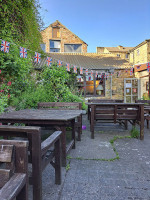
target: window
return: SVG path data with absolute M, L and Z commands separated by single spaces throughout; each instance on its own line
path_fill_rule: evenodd
M 50 40 L 50 52 L 60 52 L 60 41 L 58 40 Z
M 74 52 L 81 53 L 82 51 L 82 44 L 65 44 L 64 47 L 64 52 Z
M 127 55 L 124 57 L 129 58 L 129 54 L 125 54 Z
M 60 38 L 60 29 L 58 28 L 53 28 L 52 33 L 52 37 L 55 38 Z
M 120 54 L 117 54 L 117 57 L 120 57 Z
M 46 51 L 46 45 L 44 44 L 40 44 L 41 48 L 45 53 Z
M 138 48 L 137 52 L 137 55 L 140 55 L 140 50 Z

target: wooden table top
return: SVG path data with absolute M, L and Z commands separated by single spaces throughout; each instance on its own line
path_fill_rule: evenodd
M 81 115 L 82 114 L 82 110 L 56 110 L 32 109 L 24 109 L 26 110 L 12 111 L 14 112 L 4 113 L 0 115 L 0 120 L 6 119 L 23 120 L 49 120 L 53 121 L 54 120 L 67 121 L 75 118 Z
M 107 103 L 102 102 L 104 103 L 98 102 L 99 103 L 93 102 L 94 103 L 90 102 L 87 102 L 86 105 L 124 105 L 129 106 L 140 105 L 144 105 L 144 103 L 122 103 L 114 102 L 110 103 L 106 102 Z

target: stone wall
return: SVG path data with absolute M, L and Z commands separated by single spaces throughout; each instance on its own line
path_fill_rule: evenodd
M 130 76 L 130 69 L 128 69 L 127 73 L 125 69 L 121 70 L 115 70 L 115 72 L 112 76 L 112 89 L 111 86 L 111 77 L 109 77 L 106 81 L 106 89 L 105 98 L 110 99 L 111 97 L 111 88 L 112 90 L 112 99 L 123 99 L 124 101 L 124 79 L 127 78 L 134 78 L 134 75 Z
M 130 53 L 130 63 L 135 64 L 141 63 L 145 63 L 150 61 L 150 41 L 145 41 L 147 42 L 144 42 L 139 45 L 131 52 Z
M 147 62 L 150 62 L 150 41 L 148 42 L 147 43 Z
M 146 63 L 147 61 L 147 43 L 146 43 L 141 46 L 135 49 L 133 53 L 134 55 L 134 64 L 141 63 Z

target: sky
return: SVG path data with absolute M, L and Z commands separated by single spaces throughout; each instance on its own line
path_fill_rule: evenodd
M 96 52 L 96 47 L 115 47 L 119 45 L 126 47 L 135 47 L 146 39 L 150 39 L 150 0 L 38 0 L 41 6 L 40 13 L 42 19 L 44 23 L 44 27 L 48 27 L 52 23 L 57 20 L 58 20 L 65 26 L 85 42 L 88 44 L 87 52 Z

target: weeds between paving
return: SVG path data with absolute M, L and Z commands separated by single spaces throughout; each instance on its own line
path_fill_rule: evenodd
M 119 154 L 116 149 L 114 143 L 117 139 L 133 138 L 138 138 L 139 136 L 139 132 L 134 126 L 131 131 L 131 136 L 119 136 L 117 135 L 113 137 L 114 138 L 109 141 L 113 148 L 114 153 L 115 151 L 116 157 L 108 159 L 103 158 L 103 159 L 86 158 L 80 157 L 72 157 L 68 155 L 67 158 L 68 162 L 69 161 L 66 167 L 66 171 L 68 171 L 70 168 L 70 163 L 71 159 L 82 160 L 89 160 L 104 161 L 114 161 L 120 159 Z

